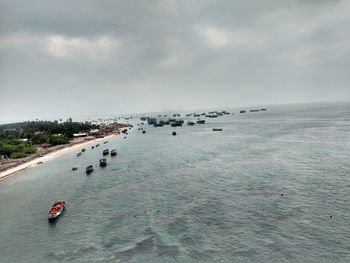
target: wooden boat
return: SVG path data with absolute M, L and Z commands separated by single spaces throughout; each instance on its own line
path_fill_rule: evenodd
M 189 126 L 194 126 L 196 124 L 194 122 L 190 121 L 188 121 L 187 124 Z
M 93 170 L 93 165 L 88 165 L 90 166 L 86 167 L 86 173 L 89 174 L 92 172 L 93 172 L 94 168 Z
M 103 167 L 107 165 L 107 159 L 106 158 L 102 158 L 101 160 L 100 158 L 100 166 Z
M 213 128 L 213 131 L 223 131 L 223 129 L 221 128 Z
M 56 201 L 52 206 L 48 212 L 48 219 L 49 221 L 53 221 L 59 217 L 63 212 L 65 207 L 65 201 Z
M 112 150 L 111 151 L 111 156 L 113 156 L 117 155 L 117 151 L 118 150 L 114 149 Z
M 109 153 L 109 149 L 106 149 L 103 151 L 103 155 L 108 155 Z

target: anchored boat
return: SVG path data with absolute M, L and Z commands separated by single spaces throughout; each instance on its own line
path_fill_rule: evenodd
M 56 201 L 52 206 L 48 212 L 48 220 L 51 221 L 55 220 L 56 219 L 63 213 L 65 206 L 65 201 L 63 201 L 59 200 L 61 201 Z
M 103 151 L 103 155 L 108 155 L 109 153 L 109 149 L 106 149 Z
M 118 150 L 114 149 L 112 150 L 111 151 L 111 156 L 113 156 L 117 155 L 117 151 Z
M 93 170 L 93 165 L 88 165 L 90 166 L 86 167 L 86 173 L 89 174 L 92 172 L 93 172 L 94 168 Z
M 100 158 L 100 166 L 103 167 L 107 165 L 107 159 L 106 158 L 102 158 L 101 160 Z

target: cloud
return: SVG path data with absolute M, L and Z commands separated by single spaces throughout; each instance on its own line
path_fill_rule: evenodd
M 198 27 L 197 30 L 207 44 L 213 47 L 220 48 L 229 46 L 233 41 L 233 33 L 227 30 L 216 28 L 211 26 L 208 26 L 204 27 Z
M 91 40 L 77 37 L 73 38 L 69 38 L 62 35 L 52 35 L 47 38 L 47 50 L 48 54 L 54 57 L 62 58 L 66 58 L 73 59 L 79 57 L 86 57 L 95 60 L 97 60 L 105 58 L 113 52 L 119 45 L 118 41 L 113 38 L 105 36 L 96 38 Z

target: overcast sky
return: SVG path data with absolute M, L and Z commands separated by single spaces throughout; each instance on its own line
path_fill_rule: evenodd
M 37 1 L 0 0 L 0 121 L 109 113 L 118 114 L 130 112 L 141 112 L 255 105 L 343 100 L 350 100 L 350 1 L 324 0 L 270 0 L 242 1 L 191 0 L 173 1 L 167 0 L 149 1 L 115 0 Z

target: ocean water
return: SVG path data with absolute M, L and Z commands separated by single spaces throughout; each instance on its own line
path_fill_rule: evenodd
M 350 262 L 350 103 L 333 104 L 323 104 L 272 106 L 265 112 L 239 114 L 237 109 L 230 115 L 215 119 L 208 119 L 205 125 L 157 128 L 145 126 L 147 133 L 143 134 L 134 127 L 125 140 L 122 135 L 95 149 L 88 148 L 78 159 L 73 152 L 22 172 L 0 183 L 0 263 L 69 262 L 289 262 Z M 64 199 L 67 203 L 65 214 L 54 223 L 48 223 L 47 210 L 56 199 Z M 108 157 L 108 166 L 100 169 L 98 162 L 102 155 L 102 149 L 107 148 L 118 148 L 118 157 Z M 84 168 L 93 163 L 96 170 L 89 176 L 85 175 Z M 212 132 L 213 127 L 223 128 L 223 132 Z M 79 167 L 79 171 L 70 171 L 73 166 Z M 177 136 L 170 136 L 173 130 L 177 130 Z

